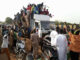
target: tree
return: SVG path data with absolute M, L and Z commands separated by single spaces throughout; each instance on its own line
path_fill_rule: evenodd
M 55 23 L 57 26 L 59 23 L 59 21 L 56 20 Z
M 5 23 L 10 24 L 12 24 L 12 18 L 8 17 L 5 19 Z
M 60 22 L 61 25 L 64 25 L 64 22 Z

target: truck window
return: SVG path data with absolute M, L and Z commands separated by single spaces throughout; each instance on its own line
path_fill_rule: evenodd
M 54 22 L 46 21 L 41 21 L 41 29 L 44 30 L 42 29 L 47 30 L 51 30 L 49 29 L 53 30 L 55 27 L 55 26 Z
M 35 23 L 35 27 L 38 28 L 39 28 L 39 25 L 36 21 Z

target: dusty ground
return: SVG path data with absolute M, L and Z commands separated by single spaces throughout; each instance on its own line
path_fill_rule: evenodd
M 15 55 L 11 54 L 10 53 L 11 60 L 16 60 L 16 59 Z M 78 59 L 80 60 L 80 58 Z M 70 58 L 69 60 L 71 60 Z
M 11 53 L 10 52 L 10 56 L 11 60 L 17 60 L 15 55 Z M 79 59 L 80 60 L 80 56 Z M 4 58 L 4 60 L 5 60 L 5 59 Z M 70 59 L 69 58 L 69 60 L 70 60 Z
M 11 54 L 10 53 L 11 60 L 16 60 L 16 59 L 15 55 Z
M 16 56 L 14 54 L 10 53 L 10 56 L 11 60 L 16 60 Z M 1 46 L 1 41 L 0 44 Z M 79 59 L 80 60 L 80 56 Z M 70 59 L 69 58 L 69 60 L 70 60 Z

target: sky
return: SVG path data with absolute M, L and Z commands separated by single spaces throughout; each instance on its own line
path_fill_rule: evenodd
M 38 4 L 43 2 L 49 10 L 50 12 L 50 13 L 54 16 L 50 19 L 54 21 L 56 20 L 65 22 L 76 23 L 80 23 L 80 0 L 0 0 L 0 21 L 5 21 L 6 16 L 7 17 L 11 17 L 13 19 L 15 14 L 18 12 L 20 12 L 20 10 L 24 7 L 22 6 L 27 7 L 27 5 L 31 3 L 32 4 L 33 3 Z

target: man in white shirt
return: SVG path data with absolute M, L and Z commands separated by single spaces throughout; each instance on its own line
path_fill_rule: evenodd
M 68 44 L 67 39 L 65 35 L 59 34 L 56 38 L 57 42 L 56 43 L 58 52 L 59 60 L 67 60 L 67 46 Z
M 67 39 L 65 35 L 63 35 L 61 31 L 59 31 L 57 32 L 61 34 L 56 34 L 56 31 L 54 35 L 54 31 L 53 33 L 52 31 L 50 35 L 52 35 L 51 38 L 51 44 L 52 46 L 56 46 L 57 47 L 58 55 L 58 59 L 61 60 L 67 60 L 67 43 L 68 45 Z
M 1 48 L 8 48 L 8 37 L 6 33 L 3 37 L 3 40 Z
M 55 38 L 58 34 L 56 30 L 55 30 L 50 33 L 51 41 L 51 46 L 57 45 L 56 44 L 56 40 L 54 40 Z
M 6 33 L 3 37 L 3 40 L 1 48 L 2 48 L 1 51 L 2 49 L 2 53 L 6 53 L 8 57 L 9 60 L 10 60 L 10 54 L 8 48 L 9 40 L 8 42 L 9 38 L 8 40 L 8 35 Z

